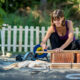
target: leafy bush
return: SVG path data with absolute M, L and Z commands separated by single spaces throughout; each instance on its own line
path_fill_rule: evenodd
M 33 27 L 40 26 L 49 26 L 50 24 L 50 18 L 49 13 L 48 15 L 45 11 L 44 13 L 44 17 L 40 15 L 35 18 L 35 17 L 32 13 L 32 12 L 27 16 L 21 16 L 11 13 L 13 14 L 8 14 L 8 16 L 4 18 L 4 23 L 8 24 L 12 26 L 17 25 L 19 28 L 20 25 L 24 26 L 28 25 L 29 26 L 35 26 Z

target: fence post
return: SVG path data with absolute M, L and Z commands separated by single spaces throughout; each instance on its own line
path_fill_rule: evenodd
M 50 46 L 50 40 L 48 38 L 47 45 L 49 48 Z M 49 28 L 48 26 L 47 31 Z M 47 32 L 46 30 L 45 32 Z
M 36 44 L 39 44 L 39 27 L 37 25 L 36 30 Z
M 19 33 L 19 52 L 23 51 L 22 50 L 22 26 L 20 26 Z
M 33 31 L 34 27 L 32 25 L 30 28 L 30 49 L 31 53 L 33 50 L 33 46 L 34 38 L 33 39 L 34 33 Z
M 25 37 L 24 41 L 25 39 L 24 43 L 25 47 L 24 45 L 24 50 L 26 53 L 28 46 L 28 26 L 25 26 Z
M 16 40 L 17 36 L 17 26 L 14 26 L 13 33 L 13 52 L 17 51 L 16 50 L 16 42 L 17 38 Z
M 4 57 L 5 53 L 5 27 L 3 27 L 1 33 L 1 38 L 2 50 L 2 54 Z
M 75 30 L 76 36 L 77 39 L 79 34 L 79 29 L 80 28 L 76 27 L 76 32 Z
M 45 26 L 41 27 L 42 39 L 44 38 L 45 34 L 45 27 L 43 27 Z M 42 40 L 41 39 L 41 41 L 42 41 Z
M 8 43 L 8 51 L 10 51 L 11 39 L 11 26 L 8 26 L 8 41 L 7 39 Z

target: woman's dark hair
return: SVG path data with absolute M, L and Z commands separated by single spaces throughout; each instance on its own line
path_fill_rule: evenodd
M 56 19 L 61 19 L 59 18 L 64 17 L 64 13 L 63 10 L 57 9 L 52 12 L 51 22 L 51 26 L 55 26 L 54 21 Z M 62 22 L 62 26 L 65 26 L 65 17 L 64 20 Z

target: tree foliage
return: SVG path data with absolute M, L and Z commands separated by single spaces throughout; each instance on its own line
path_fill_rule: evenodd
M 5 23 L 9 23 L 15 25 L 13 24 L 27 25 L 25 24 L 31 25 L 29 24 L 37 25 L 41 24 L 48 25 L 50 20 L 50 11 L 51 13 L 54 9 L 59 8 L 63 9 L 65 14 L 65 17 L 69 19 L 70 18 L 72 18 L 76 20 L 80 20 L 80 16 L 79 18 L 80 14 L 79 15 L 80 11 L 80 0 L 0 0 L 0 18 L 1 16 L 0 23 L 2 23 L 1 21 L 3 21 L 3 19 Z M 27 14 L 28 11 L 26 11 L 27 9 L 27 7 L 29 7 L 31 11 L 30 14 Z M 35 18 L 34 16 L 36 15 L 37 17 Z M 34 12 L 35 14 L 35 15 L 33 14 Z M 13 17 L 8 17 L 11 16 Z M 38 13 L 38 17 L 37 15 Z M 5 19 L 4 18 L 5 16 Z M 21 21 L 22 20 L 24 21 Z

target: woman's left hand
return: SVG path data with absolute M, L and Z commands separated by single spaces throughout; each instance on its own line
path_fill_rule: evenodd
M 64 50 L 61 48 L 57 48 L 52 50 L 55 50 L 53 51 L 60 52 Z

